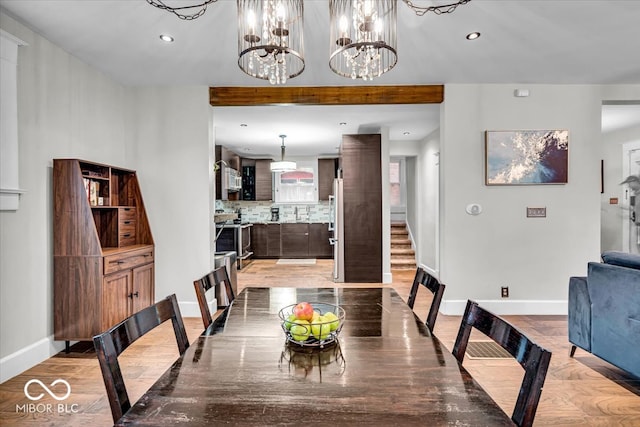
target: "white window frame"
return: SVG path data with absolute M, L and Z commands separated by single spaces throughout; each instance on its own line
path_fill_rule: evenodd
M 313 187 L 313 194 L 311 200 L 300 200 L 288 199 L 283 191 L 281 191 L 281 182 L 280 177 L 283 172 L 274 172 L 274 187 L 275 191 L 274 198 L 274 202 L 280 204 L 303 204 L 318 203 L 318 165 L 317 160 L 300 160 L 296 162 L 298 169 L 312 169 L 314 178 Z

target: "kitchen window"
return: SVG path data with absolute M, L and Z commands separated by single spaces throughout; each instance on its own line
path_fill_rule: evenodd
M 317 182 L 317 162 L 309 161 L 297 161 L 297 170 L 288 172 L 279 172 L 275 173 L 275 203 L 313 203 L 318 201 Z

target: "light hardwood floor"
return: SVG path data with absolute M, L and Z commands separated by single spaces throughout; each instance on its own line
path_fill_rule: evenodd
M 568 356 L 570 346 L 567 340 L 566 316 L 505 316 L 508 320 L 553 354 L 536 419 L 535 426 L 640 426 L 640 379 L 633 377 L 579 349 L 573 359 Z M 70 355 L 59 354 L 0 385 L 0 424 L 8 426 L 102 426 L 113 425 L 98 363 L 90 345 L 79 345 Z M 130 397 L 134 402 L 168 368 L 178 355 L 172 329 L 169 321 L 141 339 L 123 354 L 120 359 Z M 239 287 L 260 286 L 334 287 L 331 277 L 332 260 L 319 260 L 315 266 L 281 266 L 270 260 L 254 261 L 238 274 Z M 466 358 L 464 365 L 508 414 L 512 412 L 523 371 L 514 360 L 473 360 Z M 27 413 L 19 409 L 32 402 L 25 397 L 24 388 L 27 381 L 35 378 L 48 385 L 58 378 L 66 379 L 72 387 L 71 394 L 58 409 L 59 402 L 47 395 L 39 401 L 41 413 Z M 439 314 L 434 332 L 448 348 L 452 348 L 459 325 L 460 317 Z M 377 286 L 394 287 L 406 300 L 413 277 L 413 271 L 398 270 L 393 272 L 394 283 L 390 284 L 345 284 L 342 286 L 363 287 Z M 425 291 L 419 293 L 414 309 L 422 319 L 427 314 L 431 294 Z M 184 318 L 190 340 L 194 341 L 202 330 L 201 318 Z M 34 383 L 29 389 L 34 395 L 40 392 Z M 51 412 L 47 412 L 47 404 L 51 404 Z

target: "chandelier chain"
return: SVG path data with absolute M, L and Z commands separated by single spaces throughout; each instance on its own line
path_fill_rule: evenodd
M 168 11 L 176 15 L 180 19 L 188 21 L 193 20 L 203 15 L 206 11 L 208 5 L 219 0 L 206 0 L 199 4 L 177 7 L 172 7 L 165 4 L 163 0 L 145 0 L 150 4 L 160 9 Z M 199 8 L 196 12 L 190 13 L 183 13 L 182 10 L 189 10 Z
M 467 4 L 472 0 L 459 0 L 458 2 L 454 3 L 437 6 L 433 6 L 425 7 L 416 5 L 410 0 L 403 0 L 403 2 L 413 10 L 415 14 L 419 16 L 424 16 L 427 12 L 432 12 L 437 15 L 440 15 L 449 13 L 453 13 L 458 6 Z

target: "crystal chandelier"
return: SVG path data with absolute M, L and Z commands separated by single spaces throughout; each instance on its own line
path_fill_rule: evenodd
M 368 81 L 380 76 L 394 67 L 397 61 L 397 35 L 396 31 L 397 11 L 397 0 L 330 0 L 330 58 L 329 63 L 331 70 L 341 76 Z
M 282 139 L 281 152 L 281 160 L 277 161 L 271 162 L 270 167 L 271 172 L 281 172 L 296 171 L 297 167 L 296 163 L 292 161 L 284 161 L 285 155 L 285 149 L 284 140 L 286 137 L 286 135 L 278 135 Z
M 272 84 L 285 84 L 287 79 L 295 77 L 302 73 L 305 67 L 303 39 L 303 0 L 237 0 L 238 14 L 238 65 L 247 74 L 253 77 L 267 80 Z
M 272 84 L 284 84 L 287 80 L 301 74 L 305 68 L 303 36 L 303 0 L 237 0 L 238 16 L 238 65 L 248 75 L 268 81 Z M 369 81 L 392 69 L 397 62 L 397 0 L 330 0 L 330 56 L 329 65 L 332 71 L 342 76 Z M 173 6 L 165 0 L 145 0 L 150 4 L 188 21 L 196 19 L 204 14 L 207 6 L 219 0 L 194 0 L 194 4 L 184 0 L 172 0 Z M 423 16 L 429 12 L 438 15 L 453 13 L 457 7 L 468 3 L 473 0 L 461 0 L 438 5 L 422 6 L 410 0 L 402 0 L 416 15 Z

